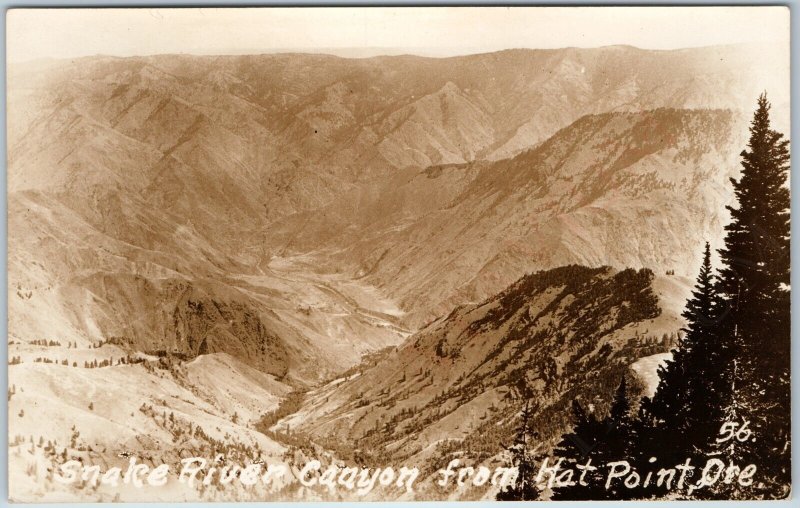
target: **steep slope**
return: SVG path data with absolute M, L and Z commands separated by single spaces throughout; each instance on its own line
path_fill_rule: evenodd
M 493 458 L 510 439 L 516 415 L 526 399 L 532 404 L 533 426 L 545 446 L 562 431 L 569 418 L 569 404 L 575 397 L 602 415 L 620 378 L 638 359 L 667 351 L 682 323 L 679 312 L 688 289 L 687 280 L 676 276 L 657 278 L 648 270 L 589 268 L 572 265 L 526 275 L 499 294 L 479 304 L 459 307 L 446 317 L 433 322 L 397 348 L 307 395 L 301 411 L 278 422 L 274 429 L 288 428 L 334 447 L 343 458 L 418 464 L 435 471 L 437 465 L 447 464 L 452 450 L 461 450 L 459 457 L 473 465 Z M 637 386 L 644 389 L 643 379 Z

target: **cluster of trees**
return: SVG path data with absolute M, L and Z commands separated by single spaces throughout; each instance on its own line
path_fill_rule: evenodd
M 742 153 L 742 177 L 731 180 L 739 205 L 728 207 L 732 220 L 726 228 L 725 246 L 719 251 L 721 267 L 715 272 L 711 264 L 711 249 L 706 243 L 700 275 L 683 314 L 687 324 L 671 359 L 659 371 L 660 382 L 652 398 L 644 398 L 633 412 L 623 377 L 607 416 L 601 420 L 586 411 L 576 400 L 573 404 L 573 429 L 561 438 L 552 455 L 573 466 L 591 461 L 598 469 L 589 473 L 585 482 L 553 489 L 551 499 L 637 499 L 673 497 L 698 499 L 784 499 L 790 492 L 790 260 L 789 193 L 786 183 L 789 166 L 788 141 L 770 126 L 767 95 L 761 95 L 751 126 L 748 147 Z M 757 468 L 752 482 L 739 482 L 726 472 L 719 481 L 696 490 L 667 491 L 667 485 L 629 488 L 622 486 L 606 489 L 607 463 L 626 459 L 633 469 L 646 469 L 655 457 L 659 464 L 682 464 L 687 459 L 702 465 L 711 459 L 742 468 L 752 464 Z M 526 450 L 529 416 L 524 412 L 520 435 L 511 449 L 521 479 L 514 488 L 500 493 L 498 499 L 534 499 L 542 495 L 537 485 L 528 483 L 526 474 L 534 460 Z M 699 474 L 690 481 L 696 485 Z
M 127 355 L 129 356 L 118 358 L 116 364 L 113 357 L 103 360 L 99 362 L 96 359 L 90 362 L 86 361 L 84 363 L 84 368 L 100 368 L 107 367 L 115 365 L 123 365 L 144 363 L 145 359 L 140 357 Z
M 36 339 L 27 342 L 32 345 L 36 345 L 48 347 L 61 347 L 61 342 L 53 340 L 41 339 Z M 71 343 L 67 346 L 70 347 Z
M 48 358 L 44 357 L 37 357 L 34 359 L 34 363 L 58 364 L 65 365 L 69 365 L 68 361 L 65 359 L 59 362 L 58 360 L 52 360 Z
M 117 365 L 130 365 L 144 363 L 146 359 L 136 356 L 131 356 L 119 357 L 115 363 L 113 357 L 99 361 L 95 359 L 91 361 L 84 361 L 83 368 L 102 368 Z M 71 365 L 67 359 L 55 360 L 44 357 L 36 357 L 33 363 L 58 364 L 65 366 Z M 21 359 L 19 356 L 10 358 L 9 365 L 13 365 L 21 363 Z M 71 363 L 72 367 L 78 367 L 78 363 L 74 361 Z

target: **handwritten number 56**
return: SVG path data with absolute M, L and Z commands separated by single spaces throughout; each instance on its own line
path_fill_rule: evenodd
M 726 422 L 720 427 L 719 436 L 716 440 L 717 443 L 720 443 L 735 439 L 740 442 L 744 442 L 749 440 L 752 434 L 751 430 L 747 427 L 749 422 L 746 420 L 740 425 L 736 422 Z

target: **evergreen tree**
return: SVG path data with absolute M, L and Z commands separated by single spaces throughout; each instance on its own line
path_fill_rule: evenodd
M 515 483 L 500 490 L 497 495 L 497 500 L 506 501 L 526 501 L 539 499 L 540 492 L 536 484 L 536 457 L 534 453 L 535 440 L 539 435 L 530 429 L 530 422 L 532 414 L 529 402 L 527 400 L 520 417 L 521 421 L 513 445 L 508 448 L 512 456 L 512 465 L 517 468 L 517 477 Z
M 651 432 L 659 437 L 651 440 L 645 437 L 643 443 L 652 442 L 658 449 L 642 451 L 663 460 L 682 462 L 685 458 L 706 453 L 713 442 L 723 421 L 723 409 L 728 402 L 730 394 L 727 354 L 729 346 L 719 332 L 721 302 L 717 292 L 710 259 L 710 245 L 706 243 L 701 267 L 695 287 L 682 315 L 686 320 L 686 326 L 681 330 L 685 333 L 677 348 L 672 351 L 672 357 L 659 370 L 660 381 L 653 398 L 643 400 L 640 419 L 644 424 L 640 433 Z
M 719 283 L 713 278 L 710 261 L 710 247 L 706 244 L 702 265 L 695 288 L 683 314 L 687 322 L 684 335 L 670 360 L 659 370 L 660 382 L 653 399 L 643 399 L 638 423 L 640 444 L 639 461 L 655 456 L 660 462 L 677 463 L 689 458 L 700 464 L 710 457 L 716 457 L 727 463 L 745 463 L 743 455 L 746 449 L 735 440 L 718 443 L 717 438 L 724 422 L 739 422 L 743 414 L 742 399 L 737 393 L 737 381 L 741 376 L 737 366 L 738 345 L 727 327 L 732 315 L 729 303 L 722 300 L 718 292 Z M 705 488 L 693 494 L 693 498 L 726 499 L 744 497 L 737 485 L 720 482 L 712 488 Z M 666 493 L 651 489 L 643 495 L 656 496 Z
M 554 489 L 551 500 L 580 500 L 601 499 L 604 494 L 603 487 L 602 474 L 596 451 L 598 444 L 598 438 L 604 434 L 603 424 L 592 415 L 588 415 L 576 399 L 572 403 L 573 427 L 572 431 L 564 434 L 561 440 L 554 449 L 553 455 L 556 460 L 563 457 L 566 467 L 586 466 L 587 462 L 591 460 L 590 466 L 598 469 L 584 473 L 584 482 L 579 482 L 579 478 L 573 478 L 577 485 L 569 487 Z
M 636 463 L 638 458 L 637 449 L 638 438 L 633 418 L 631 416 L 631 406 L 628 398 L 626 380 L 623 376 L 614 396 L 609 414 L 603 422 L 606 429 L 606 433 L 603 440 L 600 444 L 599 449 L 604 466 L 611 462 L 625 460 L 631 463 Z M 624 486 L 621 482 L 615 482 L 607 492 L 607 499 L 623 500 L 632 499 L 637 496 L 637 491 Z
M 631 407 L 627 394 L 626 381 L 623 377 L 615 393 L 608 415 L 601 421 L 587 414 L 577 401 L 573 401 L 573 414 L 575 425 L 572 432 L 564 435 L 554 451 L 555 458 L 565 458 L 565 467 L 587 466 L 587 462 L 591 460 L 590 466 L 597 469 L 584 472 L 584 482 L 580 482 L 578 478 L 573 478 L 575 485 L 554 489 L 552 500 L 622 500 L 634 498 L 638 493 L 618 482 L 608 489 L 605 488 L 605 478 L 608 472 L 608 464 L 615 461 L 626 460 L 631 461 L 630 453 L 637 441 L 635 434 L 634 422 L 630 414 Z
M 761 94 L 751 125 L 748 148 L 741 153 L 742 176 L 732 181 L 738 204 L 728 208 L 732 219 L 726 230 L 725 247 L 719 252 L 724 266 L 720 273 L 720 289 L 727 301 L 728 311 L 723 321 L 722 332 L 731 339 L 733 346 L 730 363 L 736 370 L 737 397 L 739 425 L 747 421 L 755 438 L 739 445 L 741 456 L 758 465 L 760 481 L 755 483 L 750 495 L 757 498 L 785 497 L 790 479 L 790 398 L 789 375 L 790 347 L 790 234 L 789 217 L 790 199 L 786 181 L 789 168 L 788 140 L 771 128 L 769 116 L 770 105 L 765 94 Z

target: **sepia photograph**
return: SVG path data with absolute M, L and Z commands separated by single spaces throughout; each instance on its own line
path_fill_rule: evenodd
M 645 7 L 518 7 L 15 8 L 6 11 L 8 500 L 15 503 L 361 501 L 776 500 L 791 497 L 790 282 L 790 10 L 781 6 Z

